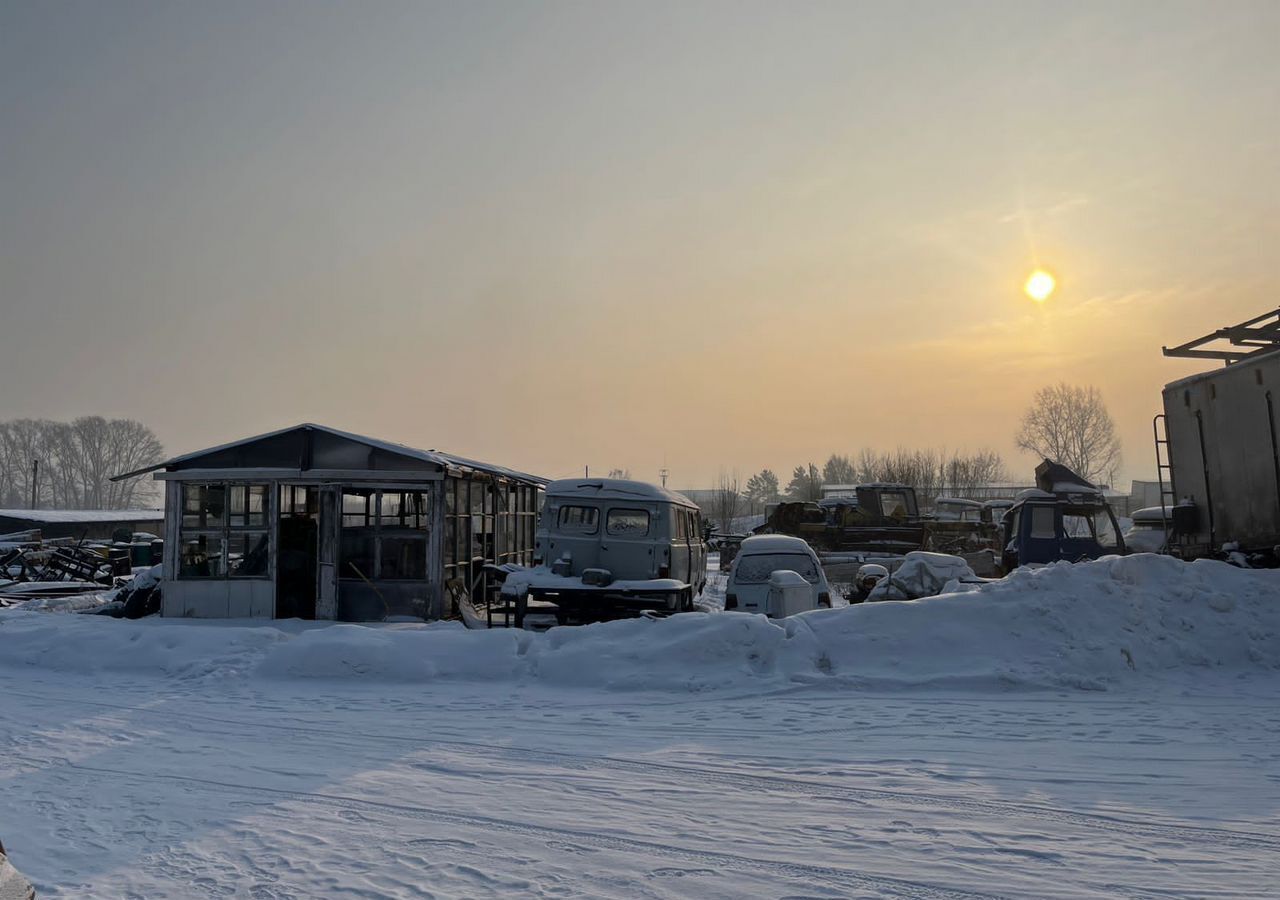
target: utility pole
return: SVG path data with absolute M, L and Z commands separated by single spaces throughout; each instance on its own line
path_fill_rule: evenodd
M 669 471 L 665 466 L 660 469 L 660 476 L 662 485 L 665 489 L 669 472 Z
M 32 462 L 32 475 L 31 496 L 30 509 L 35 510 L 37 507 L 39 466 L 39 461 L 36 457 Z
M 589 478 L 589 465 L 584 465 L 584 478 Z

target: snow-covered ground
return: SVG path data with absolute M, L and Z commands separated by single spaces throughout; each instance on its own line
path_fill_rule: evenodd
M 778 625 L 744 614 L 700 614 L 531 633 L 467 631 L 455 625 L 377 627 L 138 620 L 20 611 L 0 611 L 1 836 L 14 861 L 48 897 L 588 896 L 595 897 L 964 897 L 1273 896 L 1280 876 L 1280 575 L 1147 556 L 1024 572 L 968 594 L 809 613 Z

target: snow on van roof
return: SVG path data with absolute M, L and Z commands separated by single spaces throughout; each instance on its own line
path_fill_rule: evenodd
M 739 556 L 755 553 L 786 552 L 812 552 L 812 548 L 802 538 L 785 535 L 768 534 L 748 537 L 742 541 L 738 552 Z
M 627 500 L 643 500 L 672 503 L 693 508 L 698 506 L 684 495 L 660 486 L 645 482 L 622 479 L 604 478 L 600 479 L 578 478 L 552 481 L 546 487 L 547 499 L 562 498 Z

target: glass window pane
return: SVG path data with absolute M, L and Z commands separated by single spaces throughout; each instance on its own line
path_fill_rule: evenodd
M 201 524 L 202 511 L 204 507 L 204 499 L 205 485 L 197 484 L 182 484 L 183 505 L 182 526 L 197 527 Z
M 232 577 L 265 577 L 269 574 L 268 565 L 268 537 L 266 532 L 239 532 L 232 534 L 228 540 L 228 550 L 227 554 L 229 573 Z
M 1031 530 L 1030 537 L 1034 539 L 1052 539 L 1057 537 L 1055 526 L 1055 508 L 1050 506 L 1032 506 L 1031 511 Z
M 1114 549 L 1118 547 L 1119 541 L 1110 516 L 1104 511 L 1099 511 L 1094 514 L 1094 527 L 1097 540 L 1101 547 Z M 1159 530 L 1163 531 L 1162 523 Z
M 558 528 L 561 532 L 579 534 L 597 534 L 599 512 L 598 508 L 582 506 L 561 506 L 559 512 Z
M 229 485 L 228 491 L 229 499 L 229 524 L 233 526 L 245 526 L 247 516 L 247 485 Z
M 476 482 L 471 482 L 471 487 L 470 510 L 472 515 L 480 515 L 484 513 L 485 496 L 487 492 L 484 485 Z
M 1069 538 L 1084 539 L 1089 539 L 1093 537 L 1091 520 L 1086 515 L 1064 514 L 1062 518 L 1064 536 Z
M 376 497 L 375 491 L 368 489 L 354 489 L 349 488 L 343 490 L 342 507 L 342 523 L 344 527 L 359 527 L 372 526 L 374 522 L 374 504 Z
M 340 577 L 363 580 L 367 579 L 372 580 L 375 576 L 374 560 L 375 538 L 372 531 L 349 529 L 344 528 L 341 537 L 341 558 Z
M 422 580 L 426 578 L 426 539 L 421 537 L 382 536 L 381 541 L 381 579 Z
M 184 535 L 180 543 L 180 566 L 179 573 L 181 577 L 211 577 L 216 578 L 225 576 L 225 561 L 221 535 Z
M 609 509 L 606 526 L 607 535 L 623 537 L 642 537 L 648 533 L 649 525 L 649 514 L 646 510 L 628 509 Z
M 249 485 L 248 490 L 248 502 L 247 525 L 252 526 L 265 526 L 267 521 L 267 485 Z
M 234 527 L 261 527 L 266 525 L 266 485 L 230 485 L 229 490 L 229 524 Z
M 904 518 L 909 514 L 905 495 L 901 492 L 885 492 L 880 495 L 883 516 L 891 518 Z
M 226 524 L 226 486 L 221 484 L 183 484 L 183 515 L 182 524 L 186 527 L 218 527 Z
M 424 530 L 428 527 L 428 493 L 411 492 L 386 492 L 382 493 L 380 520 L 384 528 L 401 528 Z
M 772 572 L 782 570 L 794 571 L 807 581 L 816 584 L 819 580 L 819 572 L 812 558 L 803 554 L 770 553 L 738 556 L 733 577 L 736 584 L 759 584 L 767 582 Z

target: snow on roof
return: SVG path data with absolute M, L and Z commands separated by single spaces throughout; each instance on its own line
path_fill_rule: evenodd
M 799 537 L 783 535 L 769 534 L 749 537 L 743 540 L 738 552 L 739 557 L 756 553 L 789 552 L 800 552 L 811 553 L 812 549 L 808 543 Z
M 663 487 L 646 482 L 621 479 L 601 479 L 580 478 L 551 481 L 546 487 L 547 498 L 605 499 L 618 500 L 643 500 L 672 503 L 696 508 L 696 504 L 683 495 Z
M 126 523 L 144 521 L 163 521 L 165 512 L 161 509 L 92 510 L 0 509 L 0 517 L 53 524 L 76 523 L 108 523 L 115 522 Z
M 943 496 L 935 497 L 935 504 L 939 505 L 943 504 L 961 506 L 972 508 L 982 508 L 983 504 L 982 502 L 970 499 Z
M 276 430 L 174 457 L 153 467 L 129 474 L 140 474 L 162 468 L 167 468 L 208 455 L 303 429 L 311 429 L 362 444 L 394 454 L 423 461 L 456 471 L 474 471 L 544 485 L 548 482 L 546 478 L 436 450 L 423 450 L 398 443 L 370 437 L 314 423 L 304 423 Z

